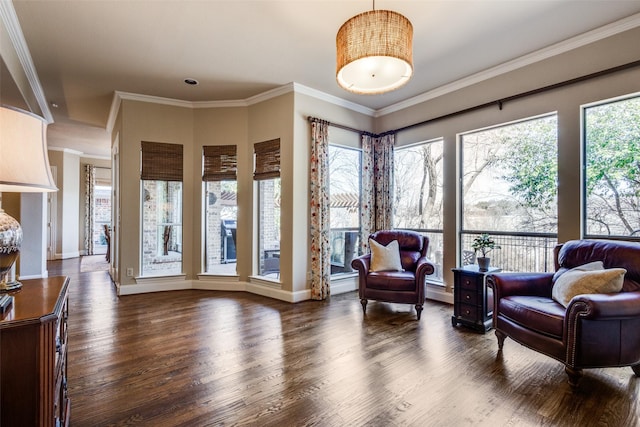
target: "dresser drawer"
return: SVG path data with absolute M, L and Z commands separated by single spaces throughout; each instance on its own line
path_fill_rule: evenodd
M 476 275 L 461 274 L 459 280 L 459 284 L 461 288 L 462 289 L 467 289 L 477 291 L 478 284 L 478 280 L 482 280 L 482 278 L 478 278 Z
M 477 305 L 478 303 L 478 297 L 477 290 L 475 290 L 461 289 L 459 293 L 460 303 L 467 304 Z
M 460 303 L 458 309 L 458 315 L 460 319 L 468 321 L 475 322 L 479 319 L 479 310 L 477 306 L 468 304 Z

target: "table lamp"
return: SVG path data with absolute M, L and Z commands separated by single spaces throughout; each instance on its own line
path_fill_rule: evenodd
M 0 106 L 0 292 L 7 292 L 19 289 L 23 285 L 8 276 L 19 254 L 23 236 L 20 224 L 3 210 L 1 204 L 1 198 L 2 192 L 46 192 L 57 191 L 51 174 L 48 157 L 46 134 L 47 124 L 45 120 L 34 114 L 10 106 Z

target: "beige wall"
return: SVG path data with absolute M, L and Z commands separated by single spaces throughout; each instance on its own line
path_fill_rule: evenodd
M 294 146 L 293 133 L 293 93 L 289 93 L 255 104 L 249 107 L 248 133 L 249 155 L 253 156 L 253 144 L 279 138 L 281 155 L 280 163 L 281 173 L 281 211 L 280 274 L 281 289 L 287 292 L 292 292 L 295 287 L 294 283 L 304 283 L 305 277 L 294 277 L 292 266 L 296 244 L 303 236 L 295 236 L 292 226 L 295 201 L 292 189 L 295 170 L 294 159 L 294 153 L 298 148 Z M 256 215 L 255 211 L 251 214 L 252 224 L 246 229 L 251 231 L 251 259 L 256 262 L 255 248 L 257 248 Z M 251 207 L 254 211 L 253 195 L 257 190 L 257 184 L 253 183 Z M 253 271 L 258 271 L 255 263 Z
M 458 196 L 459 188 L 458 135 L 468 131 L 556 111 L 558 118 L 558 160 L 559 166 L 558 187 L 558 242 L 581 237 L 581 126 L 580 117 L 582 105 L 640 91 L 640 68 L 636 68 L 520 99 L 504 103 L 501 111 L 497 105 L 469 113 L 415 127 L 397 134 L 396 145 L 400 146 L 441 137 L 444 141 L 444 279 L 447 284 L 453 284 L 452 268 L 456 267 L 458 218 L 459 212 Z M 549 59 L 435 99 L 378 118 L 375 125 L 379 131 L 395 129 L 475 106 L 634 61 L 640 59 L 640 28 L 638 28 Z
M 251 250 L 252 246 L 251 233 L 252 224 L 251 215 L 253 179 L 252 181 L 253 164 L 252 149 L 248 143 L 248 107 L 237 107 L 235 108 L 211 108 L 194 110 L 194 141 L 195 145 L 192 166 L 193 171 L 191 178 L 201 186 L 201 154 L 203 145 L 237 145 L 238 165 L 237 181 L 238 189 L 238 211 L 237 244 L 238 252 L 246 255 L 237 258 L 237 273 L 240 280 L 246 281 L 251 273 Z M 199 273 L 204 270 L 202 257 L 203 249 L 203 217 L 202 197 L 196 197 L 191 214 L 192 220 L 195 226 L 194 238 L 194 256 L 192 262 L 192 270 Z
M 310 128 L 306 117 L 312 116 L 357 129 L 379 132 L 400 128 L 443 115 L 633 61 L 640 57 L 640 28 L 601 41 L 398 111 L 381 111 L 379 117 L 363 114 L 298 91 L 294 91 L 244 107 L 206 108 L 179 107 L 124 100 L 113 133 L 119 135 L 121 209 L 122 213 L 120 271 L 132 268 L 139 275 L 140 219 L 139 168 L 141 140 L 184 144 L 185 156 L 184 204 L 185 208 L 183 265 L 187 279 L 196 280 L 202 269 L 202 189 L 200 165 L 202 145 L 234 144 L 238 145 L 238 275 L 241 282 L 261 284 L 253 275 L 257 242 L 253 173 L 253 144 L 276 138 L 281 140 L 282 219 L 280 292 L 298 296 L 308 294 L 309 250 L 309 213 L 308 209 Z M 414 127 L 397 133 L 397 145 L 401 146 L 440 137 L 444 138 L 445 169 L 444 228 L 445 237 L 444 258 L 445 283 L 452 284 L 451 268 L 456 267 L 458 216 L 458 135 L 467 131 L 551 112 L 558 113 L 559 163 L 559 242 L 580 237 L 581 159 L 580 105 L 640 91 L 640 72 L 638 68 L 505 103 L 500 110 L 497 105 L 466 114 Z M 359 135 L 330 127 L 331 142 L 358 147 Z M 136 281 L 121 274 L 118 279 L 122 285 L 133 285 Z
M 193 130 L 193 109 L 126 100 L 122 100 L 121 109 L 122 116 L 119 129 L 120 187 L 120 207 L 121 213 L 119 238 L 120 246 L 119 261 L 120 271 L 119 284 L 124 285 L 135 284 L 135 280 L 125 274 L 127 268 L 133 268 L 134 276 L 138 276 L 141 270 L 139 253 L 141 232 L 140 227 L 140 159 L 141 141 L 183 144 L 185 164 L 185 177 L 189 177 L 193 172 L 193 165 L 190 161 L 194 155 Z M 183 268 L 188 278 L 195 278 L 191 262 L 194 256 L 193 241 L 195 226 L 193 221 L 183 221 Z M 199 195 L 200 186 L 195 183 L 193 179 L 185 179 L 183 185 L 183 206 L 189 209 L 194 206 Z

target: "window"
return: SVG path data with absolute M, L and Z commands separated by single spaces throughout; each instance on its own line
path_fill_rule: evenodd
M 331 275 L 352 273 L 351 260 L 358 255 L 360 219 L 360 188 L 361 166 L 361 150 L 343 147 L 335 145 L 329 145 L 329 174 L 330 208 L 330 247 Z
M 235 145 L 227 145 L 223 146 L 203 146 L 203 172 L 204 190 L 203 197 L 205 241 L 204 253 L 206 273 L 221 275 L 235 275 L 237 254 L 236 244 L 237 212 L 237 184 L 236 180 L 237 166 L 237 149 Z
M 280 139 L 276 139 L 254 144 L 255 162 L 254 178 L 257 182 L 258 222 L 258 248 L 257 252 L 258 270 L 258 275 L 278 280 L 280 275 L 280 223 L 281 217 L 280 213 L 281 193 L 280 170 Z
M 394 195 L 393 206 L 394 210 L 393 219 L 395 228 L 415 230 L 429 236 L 429 257 L 436 265 L 436 271 L 428 279 L 442 283 L 443 232 L 443 139 L 436 140 L 396 149 L 394 153 Z
M 553 114 L 473 132 L 461 136 L 462 161 L 461 174 L 461 193 L 462 197 L 461 264 L 474 263 L 476 259 L 470 244 L 476 235 L 485 232 L 491 234 L 501 248 L 490 253 L 491 265 L 510 271 L 554 271 L 552 251 L 557 239 L 557 116 Z
M 182 199 L 183 149 L 182 145 L 162 143 L 142 142 L 142 202 L 142 275 L 163 275 L 180 274 L 182 270 Z
M 640 96 L 636 95 L 634 97 L 602 103 L 584 108 L 584 118 L 585 172 L 584 176 L 585 206 L 585 235 L 593 237 L 614 236 L 629 236 L 640 237 Z

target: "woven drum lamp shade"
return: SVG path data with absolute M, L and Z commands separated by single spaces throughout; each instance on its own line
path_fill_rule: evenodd
M 413 57 L 412 52 L 413 30 L 411 22 L 404 16 L 396 12 L 385 10 L 373 10 L 354 16 L 342 25 L 337 34 L 336 40 L 337 56 L 337 81 L 339 85 L 348 91 L 359 94 L 378 94 L 388 92 L 396 89 L 407 83 L 413 73 Z

